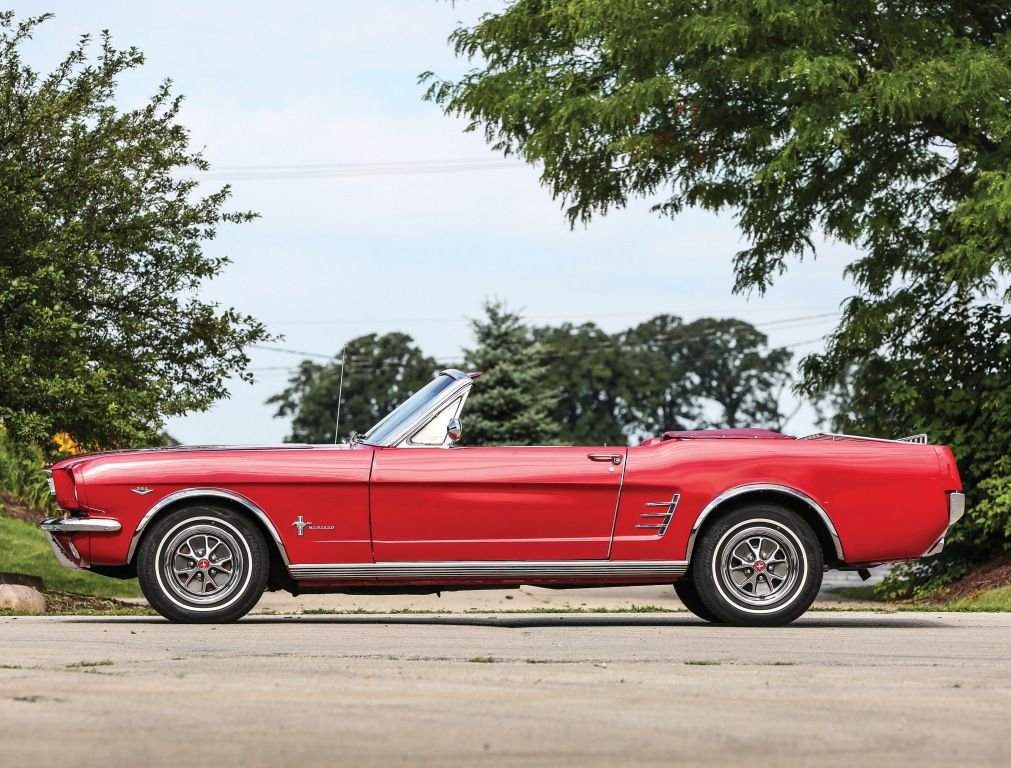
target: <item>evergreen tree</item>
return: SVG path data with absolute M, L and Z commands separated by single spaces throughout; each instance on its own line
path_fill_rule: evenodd
M 464 443 L 468 445 L 531 445 L 556 443 L 562 428 L 552 416 L 555 397 L 544 361 L 545 348 L 534 340 L 531 332 L 519 315 L 508 311 L 502 303 L 490 302 L 485 305 L 486 318 L 472 321 L 477 347 L 465 351 L 466 366 L 471 370 L 484 371 L 484 376 L 478 380 L 468 400 L 464 414 Z

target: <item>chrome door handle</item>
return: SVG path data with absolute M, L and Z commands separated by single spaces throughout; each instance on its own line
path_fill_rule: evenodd
M 622 454 L 588 454 L 586 457 L 592 461 L 603 462 L 608 462 L 617 465 L 621 463 L 622 458 Z

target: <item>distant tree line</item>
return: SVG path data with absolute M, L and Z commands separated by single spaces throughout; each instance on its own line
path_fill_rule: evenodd
M 610 334 L 593 323 L 533 326 L 501 304 L 488 303 L 483 318 L 472 321 L 474 347 L 465 350 L 458 367 L 485 373 L 471 394 L 464 415 L 464 442 L 469 445 L 574 443 L 579 444 L 623 444 L 673 429 L 750 426 L 782 429 L 789 417 L 781 407 L 782 395 L 791 382 L 791 352 L 769 347 L 766 335 L 744 320 L 703 318 L 688 323 L 673 315 L 659 315 L 624 331 Z M 406 333 L 370 334 L 353 339 L 346 345 L 339 438 L 367 429 L 446 366 L 425 354 Z M 334 442 L 341 373 L 340 353 L 331 362 L 304 361 L 297 367 L 285 390 L 267 401 L 277 406 L 276 417 L 293 419 L 288 441 L 318 443 Z

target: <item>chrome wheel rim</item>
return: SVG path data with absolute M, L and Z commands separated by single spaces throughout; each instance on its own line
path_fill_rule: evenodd
M 780 602 L 792 594 L 797 583 L 801 568 L 797 544 L 782 530 L 766 525 L 752 524 L 738 531 L 724 543 L 720 550 L 718 573 L 725 590 L 734 601 L 755 607 L 770 606 Z
M 162 572 L 164 581 L 175 594 L 187 602 L 201 604 L 216 603 L 225 599 L 235 591 L 242 582 L 246 567 L 242 554 L 244 549 L 231 532 L 217 526 L 204 523 L 188 526 L 176 532 L 163 549 Z

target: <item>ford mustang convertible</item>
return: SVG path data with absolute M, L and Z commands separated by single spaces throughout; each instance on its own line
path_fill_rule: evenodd
M 964 512 L 964 495 L 950 449 L 926 444 L 924 435 L 895 441 L 823 433 L 799 439 L 765 430 L 744 429 L 668 432 L 635 446 L 458 447 L 461 411 L 478 375 L 447 369 L 365 433 L 340 446 L 184 447 L 102 453 L 65 459 L 50 468 L 56 502 L 68 515 L 40 523 L 62 565 L 122 578 L 137 576 L 150 605 L 171 621 L 224 622 L 245 616 L 267 589 L 292 592 L 419 592 L 532 585 L 559 588 L 671 583 L 684 606 L 706 621 L 745 625 L 782 625 L 802 615 L 814 600 L 826 569 L 862 570 L 878 564 L 908 560 L 940 552 L 947 530 Z

